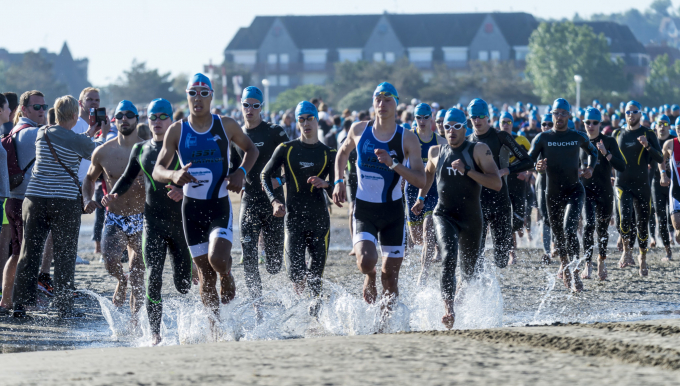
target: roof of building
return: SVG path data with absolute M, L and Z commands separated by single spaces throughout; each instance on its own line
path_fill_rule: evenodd
M 646 49 L 637 39 L 633 34 L 630 28 L 626 25 L 619 24 L 612 21 L 592 21 L 588 22 L 576 22 L 577 25 L 589 25 L 597 35 L 601 33 L 611 40 L 609 47 L 611 53 L 646 53 Z

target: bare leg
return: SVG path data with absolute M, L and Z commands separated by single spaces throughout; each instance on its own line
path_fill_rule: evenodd
M 235 281 L 231 273 L 232 263 L 231 253 L 232 243 L 226 239 L 220 238 L 210 240 L 209 248 L 209 261 L 212 268 L 220 277 L 220 281 L 221 289 L 220 294 L 222 303 L 227 304 L 234 299 L 236 291 Z
M 629 246 L 629 244 L 628 240 L 624 239 L 622 239 L 623 251 L 621 258 L 619 262 L 619 266 L 620 268 L 624 268 L 628 266 L 635 266 L 635 262 L 632 256 L 632 252 Z
M 2 299 L 0 302 L 0 306 L 7 309 L 11 309 L 13 305 L 12 300 L 12 296 L 16 270 L 19 258 L 19 255 L 12 255 L 4 266 L 3 275 L 2 295 Z
M 672 251 L 670 245 L 666 247 L 665 248 L 666 256 L 661 259 L 662 262 L 668 262 L 672 260 Z M 672 238 L 671 239 L 672 241 Z
M 144 304 L 145 292 L 144 278 L 145 268 L 142 255 L 141 233 L 129 237 L 127 247 L 129 259 L 129 279 L 131 287 L 130 302 L 132 317 L 131 321 L 135 326 L 136 324 L 138 313 L 141 308 Z
M 516 248 L 516 233 L 512 233 L 512 245 L 509 252 L 509 256 L 508 265 L 512 265 L 515 264 L 517 259 L 515 250 Z
M 447 329 L 452 329 L 454 324 L 455 319 L 454 306 L 454 301 L 452 300 L 446 300 L 444 301 L 445 307 L 445 313 L 442 319 L 442 322 Z
M 385 311 L 391 311 L 396 303 L 399 294 L 398 285 L 399 272 L 403 261 L 403 257 L 397 258 L 393 257 L 383 258 L 383 261 L 381 273 L 381 281 L 383 288 L 382 297 L 388 299 Z
M 9 253 L 9 249 L 11 238 L 10 225 L 6 224 L 0 232 L 0 275 L 4 269 L 4 268 L 10 257 Z
M 126 238 L 121 230 L 115 227 L 110 226 L 104 228 L 102 240 L 102 256 L 104 260 L 105 266 L 109 274 L 118 280 L 118 282 L 112 299 L 113 303 L 116 307 L 121 307 L 125 302 L 128 279 L 125 274 L 121 260 L 121 254 L 123 249 L 126 245 Z
M 607 272 L 605 262 L 605 258 L 601 257 L 603 256 L 598 256 L 598 267 L 597 265 L 598 272 L 598 276 L 600 280 L 606 280 L 607 276 Z
M 378 256 L 376 246 L 373 242 L 364 240 L 354 244 L 354 251 L 357 252 L 357 265 L 361 273 L 365 274 L 365 279 L 363 289 L 363 296 L 365 301 L 370 304 L 374 303 L 377 297 L 376 274 L 376 265 L 378 260 Z
M 581 274 L 581 278 L 584 279 L 591 279 L 592 267 L 592 262 L 586 262 L 586 264 L 582 273 Z

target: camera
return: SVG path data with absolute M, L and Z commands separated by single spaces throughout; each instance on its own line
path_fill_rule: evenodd
M 106 108 L 90 108 L 89 119 L 89 124 L 92 126 L 99 126 L 107 121 Z

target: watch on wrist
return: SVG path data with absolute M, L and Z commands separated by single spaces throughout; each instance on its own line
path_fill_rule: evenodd
M 468 172 L 471 170 L 471 166 L 467 165 L 466 164 L 464 170 L 465 168 L 465 170 L 463 174 L 465 176 L 467 176 Z
M 392 158 L 393 164 L 390 166 L 388 167 L 392 170 L 394 170 L 399 164 L 399 163 L 398 159 L 394 158 Z

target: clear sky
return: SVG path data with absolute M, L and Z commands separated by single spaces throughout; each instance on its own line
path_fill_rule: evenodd
M 562 1 L 544 0 L 488 0 L 482 1 L 436 0 L 322 0 L 313 1 L 293 0 L 202 0 L 117 0 L 113 1 L 95 0 L 0 0 L 0 25 L 3 30 L 0 40 L 0 46 L 12 52 L 22 52 L 43 47 L 58 53 L 66 40 L 74 58 L 89 58 L 89 79 L 94 85 L 103 86 L 115 81 L 131 64 L 134 59 L 148 63 L 148 67 L 175 74 L 199 72 L 211 59 L 215 63 L 221 63 L 224 49 L 239 28 L 249 26 L 256 15 L 368 14 L 388 13 L 448 13 L 471 12 L 527 12 L 542 18 L 570 18 L 577 12 L 585 18 L 595 13 L 621 12 L 631 8 L 646 9 L 653 0 L 629 0 L 607 1 L 579 0 Z

